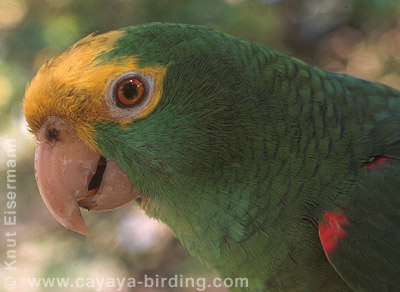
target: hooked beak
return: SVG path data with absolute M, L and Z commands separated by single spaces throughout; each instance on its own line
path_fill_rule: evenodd
M 133 186 L 128 177 L 114 160 L 106 160 L 98 154 L 90 150 L 78 136 L 70 123 L 60 117 L 49 117 L 42 126 L 37 137 L 37 145 L 35 155 L 35 174 L 38 187 L 43 200 L 53 217 L 66 228 L 85 235 L 92 235 L 81 216 L 80 207 L 90 210 L 104 211 L 117 208 L 140 196 L 137 192 L 132 194 Z

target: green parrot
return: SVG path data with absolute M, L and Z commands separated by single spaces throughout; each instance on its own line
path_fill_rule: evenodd
M 223 277 L 248 278 L 248 287 L 232 288 L 241 291 L 400 291 L 400 92 L 387 86 L 321 70 L 277 51 L 200 26 L 154 23 L 125 28 L 102 34 L 91 34 L 73 45 L 60 56 L 45 63 L 27 88 L 24 101 L 24 112 L 31 131 L 36 137 L 35 170 L 38 188 L 49 211 L 65 227 L 83 234 L 91 234 L 81 217 L 80 208 L 101 211 L 114 209 L 135 199 L 148 215 L 166 223 L 189 252 L 199 258 Z

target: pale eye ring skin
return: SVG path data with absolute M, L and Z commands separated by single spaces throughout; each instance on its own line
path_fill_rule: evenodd
M 120 75 L 109 84 L 104 98 L 108 107 L 110 111 L 111 116 L 117 119 L 131 119 L 138 115 L 149 103 L 154 91 L 154 86 L 155 82 L 153 77 L 146 75 L 133 71 L 129 71 Z M 128 106 L 123 104 L 118 100 L 117 93 L 118 86 L 127 79 L 137 79 L 141 82 L 144 89 L 143 95 L 137 103 Z

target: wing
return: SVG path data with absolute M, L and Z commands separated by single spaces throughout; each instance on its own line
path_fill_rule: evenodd
M 326 255 L 335 269 L 350 287 L 356 291 L 400 291 L 400 285 L 400 138 L 400 121 L 393 115 L 389 115 L 376 126 L 371 134 L 374 138 L 376 155 L 360 169 L 360 175 L 352 192 L 337 202 L 340 212 L 325 212 L 323 219 L 319 224 L 319 235 Z

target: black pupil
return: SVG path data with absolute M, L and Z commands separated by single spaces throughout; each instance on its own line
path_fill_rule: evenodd
M 120 89 L 125 99 L 130 100 L 132 100 L 136 98 L 137 94 L 137 86 L 135 83 L 131 82 L 126 82 L 126 83 L 122 85 L 121 89 Z

